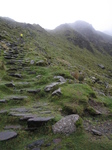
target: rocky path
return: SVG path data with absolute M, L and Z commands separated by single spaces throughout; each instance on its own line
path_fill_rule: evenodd
M 19 123 L 20 124 L 7 124 L 2 128 L 2 132 L 0 132 L 0 141 L 10 139 L 14 137 L 17 137 L 17 133 L 12 130 L 33 130 L 34 130 L 43 125 L 53 120 L 56 112 L 54 111 L 52 106 L 50 105 L 49 107 L 49 103 L 41 102 L 34 102 L 30 102 L 30 105 L 27 105 L 27 101 L 29 104 L 29 99 L 33 99 L 41 90 L 41 88 L 35 88 L 35 90 L 33 86 L 35 83 L 35 79 L 36 81 L 39 77 L 39 75 L 33 70 L 32 69 L 33 60 L 29 61 L 24 59 L 26 52 L 23 47 L 24 46 L 18 47 L 16 43 L 12 44 L 9 44 L 9 49 L 4 51 L 3 57 L 4 57 L 7 69 L 6 80 L 2 80 L 0 84 L 3 86 L 7 87 L 12 92 L 0 99 L 0 103 L 1 107 L 0 111 L 0 115 L 5 116 L 7 115 L 10 119 L 12 117 L 15 121 Z M 23 122 L 27 125 L 22 127 L 21 124 Z M 42 61 L 38 63 L 38 66 L 43 64 L 41 63 L 44 63 Z M 2 105 L 7 107 L 7 109 L 2 109 Z M 33 79 L 28 79 L 33 75 Z M 12 106 L 8 106 L 11 102 Z M 12 131 L 5 131 L 7 130 L 11 130 Z

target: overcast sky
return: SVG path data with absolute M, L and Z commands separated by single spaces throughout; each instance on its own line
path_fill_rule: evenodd
M 76 21 L 77 20 L 83 20 L 93 25 L 94 28 L 98 30 L 105 30 L 109 28 L 112 29 L 112 0 L 0 0 L 0 16 L 5 17 L 9 17 L 17 21 L 22 22 L 30 23 L 34 23 L 38 24 L 44 28 L 51 29 L 52 29 L 61 24 L 66 23 L 71 23 Z

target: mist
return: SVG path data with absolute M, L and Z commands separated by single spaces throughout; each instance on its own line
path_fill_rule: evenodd
M 109 29 L 111 34 L 112 26 L 112 17 L 110 17 L 112 13 L 111 4 L 112 4 L 111 0 L 65 0 L 52 0 L 32 0 L 34 1 L 28 0 L 19 0 L 15 1 L 13 0 L 7 1 L 9 0 L 5 0 L 1 2 L 0 16 L 7 17 L 14 19 L 16 21 L 20 22 L 24 22 L 34 24 L 32 23 L 38 24 L 44 28 L 47 29 L 53 29 L 60 25 L 61 24 L 68 23 L 72 23 L 78 20 L 82 20 L 87 22 L 91 24 L 97 30 L 104 31 L 108 31 Z

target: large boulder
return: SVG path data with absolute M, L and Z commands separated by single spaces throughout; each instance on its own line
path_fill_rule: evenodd
M 56 133 L 70 134 L 76 131 L 76 127 L 75 124 L 77 120 L 78 122 L 79 116 L 80 115 L 74 114 L 70 115 L 69 115 L 65 117 L 64 117 L 59 121 L 52 126 L 53 132 Z

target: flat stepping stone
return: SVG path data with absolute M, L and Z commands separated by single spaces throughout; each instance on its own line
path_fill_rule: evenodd
M 0 103 L 5 103 L 8 102 L 4 99 L 0 99 Z
M 27 96 L 15 96 L 8 99 L 11 100 L 18 100 L 16 101 L 21 100 L 25 100 L 23 99 L 27 98 Z
M 19 125 L 8 125 L 4 127 L 5 130 L 14 129 L 21 129 L 21 126 Z
M 93 129 L 91 130 L 93 134 L 98 136 L 102 136 L 102 133 L 100 131 Z
M 10 83 L 9 83 L 4 84 L 8 87 L 14 87 L 16 85 L 12 83 L 12 82 Z
M 35 63 L 37 64 L 35 65 L 40 66 L 46 66 L 48 64 L 43 60 L 41 60 Z
M 28 128 L 34 128 L 41 127 L 41 126 L 46 124 L 47 122 L 52 120 L 54 117 L 38 117 L 34 118 L 28 119 L 27 124 L 28 124 Z
M 43 112 L 38 112 L 41 114 L 51 114 L 51 111 L 41 111 Z
M 52 93 L 52 97 L 54 95 L 60 96 L 62 93 L 60 88 L 56 90 Z
M 59 79 L 59 82 L 64 82 L 65 84 L 66 80 L 64 77 L 60 76 L 54 76 L 54 79 Z
M 0 114 L 4 114 L 9 112 L 6 110 L 0 110 Z
M 14 108 L 9 110 L 14 111 L 16 111 L 21 113 L 28 112 L 29 112 L 29 109 L 23 108 Z
M 4 141 L 17 137 L 17 133 L 13 131 L 2 131 L 4 132 L 0 132 L 0 141 Z
M 22 117 L 21 116 L 20 121 L 28 121 L 26 120 L 36 117 L 33 115 L 27 115 Z
M 23 117 L 34 116 L 30 113 L 18 113 L 10 112 L 9 115 L 12 116 L 19 117 Z
M 29 143 L 26 147 L 30 149 L 32 149 L 32 148 L 36 150 L 40 150 L 39 146 L 42 146 L 44 143 L 44 139 L 40 139 L 40 140 L 35 141 L 30 144 Z
M 55 83 L 51 83 L 51 84 L 46 86 L 44 90 L 47 92 L 51 91 L 53 88 L 59 84 L 59 82 L 53 82 Z
M 22 75 L 20 74 L 15 74 L 12 73 L 8 75 L 10 76 L 20 78 L 22 78 Z
M 35 90 L 27 90 L 28 93 L 31 93 L 36 94 L 40 92 L 41 90 L 42 89 L 39 89 Z

